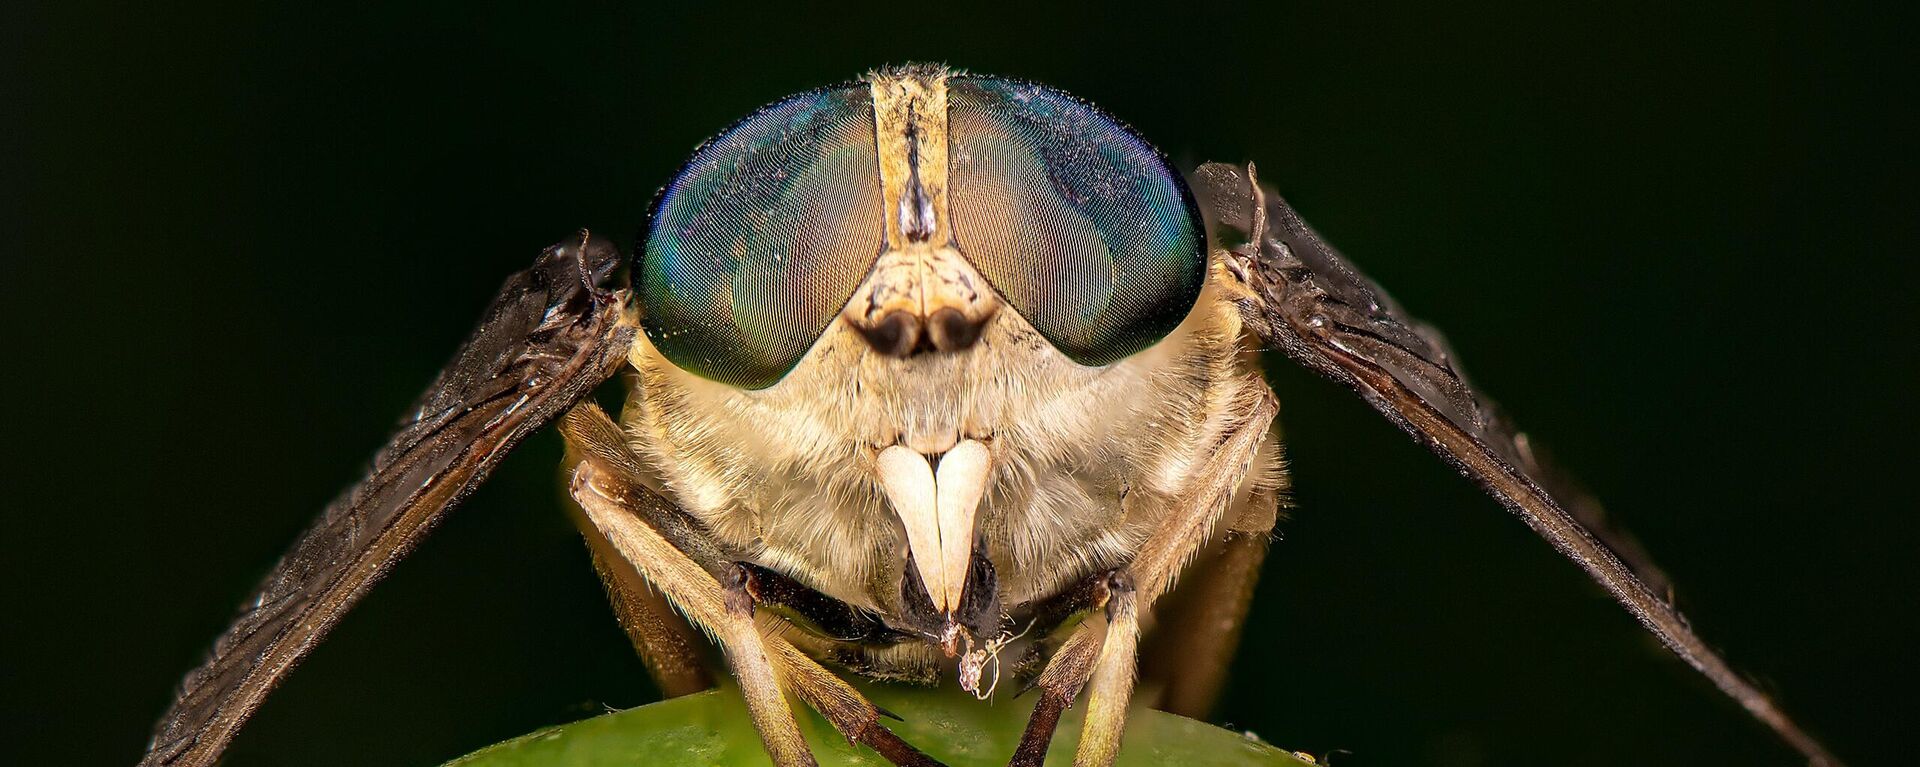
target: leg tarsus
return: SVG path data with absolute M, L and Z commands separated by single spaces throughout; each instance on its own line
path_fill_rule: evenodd
M 871 749 L 889 761 L 902 767 L 941 767 L 941 763 L 920 751 L 887 729 L 880 721 L 880 716 L 899 717 L 872 704 L 856 689 L 790 643 L 777 637 L 769 637 L 768 641 L 774 651 L 774 662 L 793 691 L 849 741 Z
M 1101 617 L 1080 625 L 1055 654 L 1028 689 L 1038 689 L 1041 693 L 1017 748 L 1008 767 L 1038 767 L 1042 764 L 1061 715 L 1087 683 L 1102 652 L 1109 628 L 1105 618 Z
M 942 763 L 925 754 L 877 722 L 868 725 L 854 740 L 859 743 L 868 747 L 898 767 L 945 767 Z
M 1009 763 L 1009 767 L 1042 767 L 1052 738 L 1058 726 L 1061 715 L 1071 702 L 1071 697 L 1045 688 L 1037 701 L 1021 739 Z
M 1109 580 L 1110 597 L 1106 607 L 1108 623 L 1105 639 L 1089 683 L 1087 710 L 1074 763 L 1078 767 L 1108 767 L 1116 759 L 1124 730 L 1135 681 L 1139 627 L 1134 585 L 1130 575 L 1122 569 Z

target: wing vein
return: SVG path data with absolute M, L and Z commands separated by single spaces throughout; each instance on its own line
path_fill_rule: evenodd
M 1664 645 L 1816 765 L 1839 765 L 1836 759 L 1783 712 L 1772 699 L 1732 669 L 1648 583 L 1666 583 L 1651 563 L 1631 569 L 1615 551 L 1624 551 L 1643 562 L 1636 542 L 1606 527 L 1597 502 L 1570 481 L 1546 468 L 1525 436 L 1512 429 L 1494 406 L 1471 387 L 1440 334 L 1402 312 L 1383 291 L 1319 238 L 1279 196 L 1261 189 L 1250 165 L 1244 174 L 1234 166 L 1208 164 L 1195 171 L 1195 192 L 1205 198 L 1214 224 L 1248 235 L 1246 243 L 1228 252 L 1233 274 L 1240 275 L 1247 293 L 1239 302 L 1246 327 L 1268 347 L 1280 349 L 1305 366 L 1352 389 L 1380 413 L 1480 485 L 1568 559 L 1576 563 Z
M 546 249 L 530 268 L 509 278 L 476 328 L 385 447 L 377 452 L 367 475 L 335 500 L 270 572 L 201 665 L 186 675 L 172 704 L 157 726 L 142 767 L 212 764 L 273 687 L 397 560 L 405 556 L 448 509 L 479 485 L 512 447 L 612 375 L 624 359 L 635 332 L 626 315 L 627 291 L 608 287 L 620 257 L 614 247 L 583 233 L 580 239 Z

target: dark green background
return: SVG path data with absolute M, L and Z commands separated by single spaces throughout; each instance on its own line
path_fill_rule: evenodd
M 1252 159 L 1307 217 L 1415 312 L 1447 330 L 1478 381 L 1582 476 L 1672 571 L 1694 624 L 1857 764 L 1910 761 L 1916 510 L 1913 142 L 1905 135 L 1912 20 L 1864 9 L 1646 3 L 1358 9 L 1341 2 L 1233 13 L 1168 2 L 1151 11 L 892 2 L 853 7 L 680 10 L 445 3 L 415 9 L 15 7 L 7 11 L 5 120 L 7 473 L 3 763 L 131 764 L 171 691 L 285 544 L 360 466 L 511 270 L 581 225 L 631 241 L 650 196 L 699 140 L 764 102 L 893 61 L 930 60 L 1051 83 L 1109 108 L 1181 161 Z M 1275 546 L 1222 719 L 1289 748 L 1341 753 L 1336 764 L 1792 764 L 1792 757 L 1678 663 L 1501 509 L 1340 390 L 1289 368 L 1278 375 L 1300 506 Z M 270 700 L 231 751 L 233 765 L 428 764 L 536 727 L 648 701 L 653 693 L 606 609 L 578 539 L 556 505 L 557 439 L 543 433 L 389 578 Z

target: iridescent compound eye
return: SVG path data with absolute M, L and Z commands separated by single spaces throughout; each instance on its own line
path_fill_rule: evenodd
M 1152 147 L 1114 119 L 1064 93 L 1036 85 L 996 78 L 957 76 L 949 80 L 950 209 L 957 246 L 1009 304 L 1064 354 L 1084 365 L 1104 365 L 1136 353 L 1165 336 L 1185 318 L 1199 294 L 1205 275 L 1205 235 L 1198 208 L 1183 180 Z
M 734 386 L 756 390 L 773 384 L 800 361 L 870 271 L 880 251 L 884 228 L 870 89 L 864 83 L 801 94 L 763 108 L 702 146 L 656 201 L 635 270 L 648 338 L 671 362 L 685 370 Z

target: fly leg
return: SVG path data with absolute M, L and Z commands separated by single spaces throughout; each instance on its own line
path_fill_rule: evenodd
M 1234 494 L 1256 461 L 1264 437 L 1279 408 L 1270 389 L 1263 385 L 1244 388 L 1239 397 L 1252 401 L 1236 402 L 1226 411 L 1241 414 L 1223 429 L 1208 459 L 1194 475 L 1194 482 L 1159 528 L 1153 531 L 1116 583 L 1132 588 L 1109 604 L 1110 629 L 1091 681 L 1087 713 L 1075 762 L 1076 767 L 1108 767 L 1117 754 L 1135 681 L 1140 613 L 1150 610 L 1156 599 L 1171 588 L 1181 569 L 1207 541 L 1214 525 L 1228 510 Z
M 769 646 L 774 654 L 774 663 L 797 694 L 850 741 L 866 746 L 899 767 L 942 767 L 941 763 L 918 750 L 880 723 L 881 711 L 853 687 L 785 640 L 769 636 Z
M 1174 591 L 1153 614 L 1154 627 L 1142 651 L 1140 693 L 1153 708 L 1203 721 L 1210 713 L 1224 685 L 1231 662 L 1237 648 L 1268 547 L 1268 533 L 1232 531 L 1201 555 Z
M 709 689 L 715 683 L 699 650 L 700 642 L 684 618 L 675 613 L 662 595 L 648 584 L 642 574 L 587 517 L 577 505 L 569 504 L 568 512 L 588 544 L 594 567 L 606 588 L 617 619 L 663 698 L 673 698 Z
M 1153 708 L 1192 718 L 1206 720 L 1219 696 L 1238 646 L 1287 487 L 1285 474 L 1278 474 L 1274 482 L 1244 487 L 1233 502 L 1220 530 L 1150 616 L 1149 635 L 1142 649 L 1140 694 Z M 1264 439 L 1257 465 L 1273 465 L 1281 447 L 1276 428 Z
M 646 580 L 641 571 L 616 548 L 603 529 L 593 523 L 578 504 L 566 504 L 569 516 L 586 540 L 595 569 L 606 588 L 617 618 L 662 696 L 669 699 L 711 688 L 714 682 L 693 629 Z M 590 403 L 575 407 L 563 416 L 560 426 L 567 448 L 565 464 L 569 476 L 583 460 L 591 460 L 631 484 L 640 485 L 638 460 L 626 445 L 623 433 L 598 407 Z M 691 523 L 664 503 L 647 507 L 646 523 L 667 535 L 668 542 L 683 551 L 700 551 L 711 557 L 718 552 L 691 542 L 700 535 Z M 702 565 L 714 573 L 717 563 Z
M 815 763 L 783 695 L 786 689 L 796 693 L 852 742 L 862 743 L 901 767 L 939 767 L 939 763 L 913 748 L 879 723 L 879 710 L 853 688 L 786 641 L 756 625 L 751 571 L 726 560 L 698 526 L 681 511 L 639 481 L 638 460 L 627 447 L 618 427 L 597 407 L 587 402 L 568 412 L 560 427 L 576 465 L 569 489 L 594 531 L 589 540 L 605 540 L 611 556 L 640 576 L 639 588 L 653 587 L 672 606 L 719 642 L 770 756 L 779 767 L 811 766 Z
M 772 761 L 780 767 L 814 767 L 816 763 L 788 705 L 766 641 L 754 621 L 752 601 L 741 583 L 722 584 L 643 520 L 636 510 L 649 500 L 665 503 L 663 499 L 612 476 L 593 461 L 583 461 L 576 470 L 569 490 L 594 526 L 601 531 L 625 561 L 632 563 L 646 581 L 661 592 L 674 607 L 718 642 L 746 701 L 749 713 Z
M 1043 692 L 1012 764 L 1029 767 L 1039 765 L 1057 718 L 1083 683 L 1088 689 L 1088 707 L 1075 760 L 1076 767 L 1108 767 L 1117 755 L 1135 682 L 1140 614 L 1150 610 L 1156 599 L 1170 589 L 1179 572 L 1208 539 L 1213 526 L 1228 510 L 1235 492 L 1255 462 L 1264 436 L 1278 409 L 1271 390 L 1262 385 L 1241 388 L 1217 412 L 1237 414 L 1222 425 L 1204 463 L 1193 474 L 1193 484 L 1179 497 L 1174 508 L 1137 551 L 1134 560 L 1111 576 L 1104 625 L 1082 625 L 1053 658 L 1037 681 Z
M 1009 767 L 1041 767 L 1060 718 L 1089 680 L 1106 641 L 1110 620 L 1109 616 L 1094 616 L 1078 626 L 1051 658 L 1029 689 L 1037 691 L 1038 697 L 1020 741 L 1009 763 Z M 1109 607 L 1112 601 L 1114 573 L 1095 587 L 1092 607 Z
M 880 723 L 881 712 L 856 689 L 783 638 L 769 634 L 768 645 L 781 676 L 792 689 L 849 741 L 867 746 L 899 767 L 939 767 L 940 763 L 916 749 Z M 871 625 L 863 623 L 864 616 L 853 612 L 844 605 L 813 603 L 816 596 L 802 585 L 782 582 L 781 576 L 748 564 L 736 564 L 739 580 L 758 605 L 795 609 L 823 627 L 840 629 L 848 635 L 884 629 L 876 619 Z

